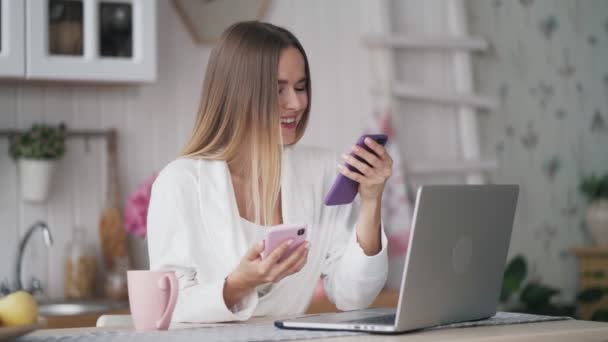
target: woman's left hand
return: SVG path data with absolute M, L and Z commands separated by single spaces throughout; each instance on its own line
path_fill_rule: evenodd
M 357 159 L 352 155 L 343 153 L 342 158 L 344 162 L 352 166 L 362 174 L 349 170 L 345 165 L 337 165 L 341 173 L 347 177 L 359 183 L 359 192 L 362 201 L 375 200 L 380 200 L 387 180 L 392 174 L 392 170 L 393 160 L 382 145 L 368 137 L 364 141 L 365 145 L 369 147 L 374 153 L 369 152 L 363 148 L 355 145 L 352 149 L 353 154 L 366 161 L 369 165 Z

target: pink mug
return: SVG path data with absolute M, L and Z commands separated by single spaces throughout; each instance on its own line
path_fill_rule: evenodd
M 129 300 L 131 314 L 136 330 L 140 331 L 159 330 L 167 330 L 170 324 L 173 312 L 176 304 L 178 293 L 178 284 L 177 279 L 173 271 L 158 271 L 135 270 L 131 271 L 127 271 Z

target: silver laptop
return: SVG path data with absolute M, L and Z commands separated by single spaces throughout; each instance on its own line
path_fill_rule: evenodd
M 379 333 L 397 333 L 451 323 L 484 319 L 495 315 L 502 285 L 503 276 L 511 235 L 519 189 L 518 185 L 428 185 L 418 189 L 413 219 L 397 308 L 379 308 L 306 316 L 297 318 L 275 321 L 275 325 L 279 328 L 364 331 Z

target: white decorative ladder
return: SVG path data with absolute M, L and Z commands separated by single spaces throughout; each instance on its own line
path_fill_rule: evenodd
M 457 117 L 457 127 L 460 151 L 458 160 L 443 160 L 413 161 L 405 159 L 408 176 L 436 175 L 441 174 L 460 175 L 467 184 L 484 183 L 483 172 L 496 169 L 498 163 L 494 160 L 482 160 L 479 137 L 477 116 L 480 109 L 485 113 L 491 112 L 498 107 L 497 100 L 474 93 L 471 53 L 487 51 L 489 44 L 482 38 L 468 36 L 467 29 L 466 9 L 463 0 L 419 1 L 420 6 L 441 7 L 437 12 L 425 11 L 429 13 L 446 14 L 445 25 L 447 31 L 444 35 L 400 34 L 392 33 L 389 27 L 390 17 L 388 0 L 376 1 L 364 1 L 360 2 L 363 17 L 368 21 L 369 34 L 365 34 L 362 41 L 369 49 L 372 63 L 377 68 L 371 72 L 375 83 L 371 91 L 374 96 L 379 97 L 383 103 L 390 106 L 394 114 L 398 110 L 401 100 L 407 100 L 452 106 Z M 453 89 L 448 91 L 444 89 L 421 86 L 395 79 L 396 60 L 395 51 L 411 50 L 424 51 L 452 56 L 450 66 L 453 71 Z

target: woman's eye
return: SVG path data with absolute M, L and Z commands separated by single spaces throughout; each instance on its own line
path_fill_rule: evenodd
M 308 90 L 304 87 L 302 88 L 295 88 L 295 90 L 299 92 L 305 91 Z

